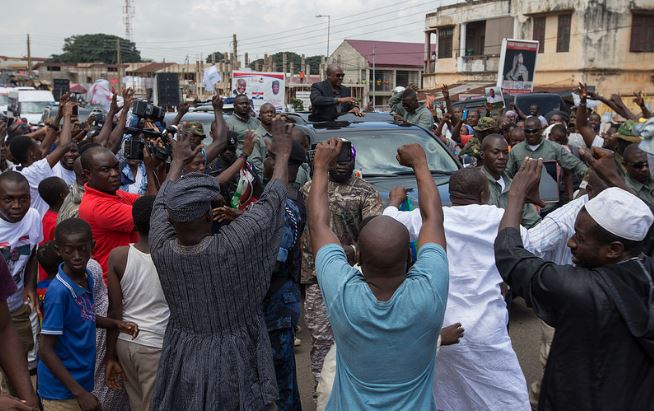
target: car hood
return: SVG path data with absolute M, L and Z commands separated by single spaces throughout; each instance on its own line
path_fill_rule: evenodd
M 409 189 L 408 196 L 416 208 L 418 204 L 418 197 L 417 182 L 414 175 L 407 175 L 405 176 L 365 177 L 363 178 L 372 185 L 380 194 L 385 206 L 388 202 L 388 194 L 394 187 L 399 186 Z M 451 204 L 449 193 L 449 175 L 437 174 L 433 178 L 438 188 L 441 201 L 443 206 L 450 206 Z

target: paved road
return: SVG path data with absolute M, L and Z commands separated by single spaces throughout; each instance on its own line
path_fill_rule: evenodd
M 531 384 L 541 371 L 538 360 L 538 346 L 540 339 L 540 328 L 539 321 L 530 309 L 526 307 L 523 299 L 518 299 L 513 302 L 510 329 L 512 342 L 528 384 Z M 298 336 L 302 341 L 302 345 L 296 348 L 296 356 L 299 386 L 302 402 L 303 411 L 315 411 L 315 406 L 312 399 L 313 379 L 310 369 L 310 363 L 309 354 L 311 346 L 311 338 L 302 320 L 302 330 Z

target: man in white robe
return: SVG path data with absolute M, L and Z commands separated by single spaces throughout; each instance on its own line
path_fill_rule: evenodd
M 441 347 L 437 355 L 433 385 L 434 396 L 438 409 L 446 411 L 487 410 L 530 410 L 530 406 L 526 382 L 511 343 L 507 328 L 508 312 L 500 287 L 502 280 L 495 265 L 494 244 L 499 224 L 504 210 L 486 204 L 489 196 L 485 176 L 477 169 L 462 169 L 451 175 L 449 191 L 453 207 L 443 207 L 450 277 L 448 298 L 443 327 L 459 321 L 464 328 L 465 334 L 458 344 Z M 422 224 L 419 209 L 404 212 L 397 209 L 406 197 L 403 188 L 396 188 L 390 194 L 390 202 L 383 214 L 393 217 L 408 228 L 412 241 L 416 239 Z M 523 239 L 528 232 L 523 228 Z

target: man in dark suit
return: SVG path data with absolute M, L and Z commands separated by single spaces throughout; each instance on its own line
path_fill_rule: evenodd
M 350 89 L 341 85 L 344 77 L 343 70 L 336 64 L 329 64 L 326 70 L 327 80 L 312 84 L 310 97 L 312 109 L 312 113 L 309 117 L 309 121 L 331 121 L 336 120 L 338 116 L 344 113 L 349 112 L 353 113 L 358 116 L 364 116 L 356 104 L 356 100 L 351 96 Z

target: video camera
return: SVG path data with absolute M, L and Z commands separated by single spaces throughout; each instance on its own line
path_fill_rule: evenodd
M 143 128 L 143 119 L 141 119 L 137 127 L 126 127 L 124 132 L 132 135 L 132 137 L 124 142 L 123 153 L 126 160 L 144 160 L 143 149 L 147 148 L 148 152 L 152 155 L 163 161 L 168 159 L 172 152 L 171 139 L 177 132 L 177 126 L 169 126 L 162 132 L 152 130 Z M 155 142 L 158 138 L 162 144 L 160 145 Z
M 151 103 L 147 101 L 142 100 L 138 100 L 133 103 L 132 112 L 133 114 L 140 118 L 145 118 L 150 119 L 154 121 L 158 120 L 162 121 L 164 117 L 165 112 L 162 108 Z

